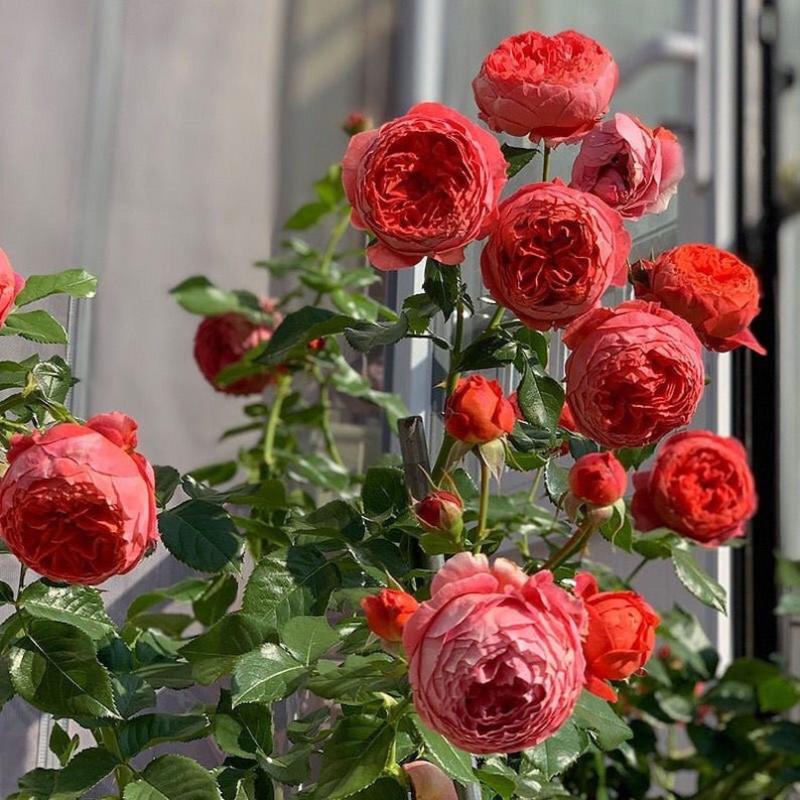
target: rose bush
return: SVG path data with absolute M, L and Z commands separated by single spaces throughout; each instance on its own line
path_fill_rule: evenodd
M 540 330 L 562 327 L 599 304 L 601 298 L 610 285 L 624 285 L 627 278 L 627 261 L 631 240 L 618 214 L 593 196 L 570 188 L 558 182 L 527 185 L 500 204 L 498 222 L 481 255 L 481 271 L 486 287 L 497 302 L 513 311 L 525 325 Z
M 424 104 L 370 132 L 365 115 L 350 116 L 344 165 L 333 165 L 314 184 L 314 197 L 288 218 L 282 250 L 256 265 L 280 280 L 286 292 L 267 307 L 251 292 L 218 287 L 202 276 L 190 276 L 170 292 L 183 309 L 202 318 L 196 346 L 199 370 L 227 395 L 249 393 L 242 422 L 222 434 L 241 443 L 234 455 L 183 474 L 167 464 L 151 469 L 136 450 L 136 423 L 118 412 L 80 421 L 70 407 L 71 369 L 59 355 L 0 363 L 0 443 L 8 461 L 0 486 L 0 556 L 20 561 L 16 588 L 0 582 L 0 707 L 13 696 L 58 719 L 48 740 L 56 764 L 21 775 L 15 800 L 100 796 L 136 800 L 151 796 L 216 800 L 301 796 L 307 800 L 439 800 L 458 796 L 533 799 L 675 796 L 674 773 L 695 770 L 699 799 L 781 797 L 800 769 L 799 726 L 782 715 L 798 704 L 797 685 L 774 665 L 746 659 L 717 674 L 717 657 L 696 620 L 679 608 L 657 614 L 635 587 L 641 569 L 673 570 L 679 585 L 715 611 L 725 611 L 725 590 L 694 560 L 695 545 L 718 546 L 743 533 L 757 500 L 742 446 L 706 431 L 670 432 L 691 422 L 705 385 L 701 341 L 716 350 L 744 342 L 758 303 L 753 275 L 711 251 L 669 254 L 632 267 L 630 279 L 647 298 L 611 307 L 607 287 L 624 282 L 630 239 L 619 212 L 632 217 L 661 210 L 679 173 L 675 142 L 625 116 L 601 123 L 616 81 L 614 60 L 598 42 L 570 32 L 513 36 L 487 57 L 474 86 L 482 114 L 492 127 L 545 139 L 545 149 L 500 145 L 479 125 L 440 104 Z M 54 316 L 24 307 L 55 293 L 90 298 L 97 282 L 80 269 L 18 281 L 4 260 L 0 272 L 4 333 L 62 346 L 68 335 Z M 412 418 L 399 397 L 383 389 L 375 351 L 418 336 L 436 346 L 434 402 Z M 138 594 L 110 618 L 96 584 L 133 567 L 156 546 L 193 573 L 177 583 Z M 426 260 L 418 292 L 389 307 L 382 302 L 360 235 L 346 242 L 350 222 L 370 235 L 369 256 L 381 272 Z M 371 447 L 340 447 L 342 420 L 399 435 L 399 446 L 371 462 Z M 549 177 L 549 145 L 585 136 L 571 188 Z M 481 269 L 495 303 L 475 293 L 460 264 L 466 246 L 487 235 Z M 624 579 L 598 562 L 598 538 L 639 561 Z M 503 183 L 541 156 L 541 176 L 502 202 Z M 216 763 L 200 763 L 174 751 L 201 737 L 213 740 Z M 566 325 L 566 379 L 544 331 Z M 203 686 L 202 703 L 179 711 L 165 693 Z M 512 469 L 520 491 L 499 491 Z M 631 468 L 636 469 L 631 505 L 624 498 Z M 429 464 L 426 435 L 437 448 Z

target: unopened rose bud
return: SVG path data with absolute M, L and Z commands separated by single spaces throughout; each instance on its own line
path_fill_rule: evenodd
M 359 111 L 349 113 L 342 124 L 342 128 L 349 136 L 353 136 L 359 133 L 372 129 L 375 125 L 372 119 L 368 114 Z
M 446 491 L 433 491 L 414 505 L 414 513 L 420 525 L 430 532 L 446 534 L 455 539 L 460 538 L 463 528 L 463 503 L 457 495 Z
M 308 349 L 314 352 L 318 352 L 324 350 L 326 345 L 326 341 L 324 337 L 319 337 L 312 340 L 308 343 Z
M 612 505 L 624 496 L 627 486 L 627 474 L 623 466 L 611 452 L 601 452 L 599 453 L 590 453 L 580 457 L 571 468 L 569 474 L 569 485 L 572 492 L 578 499 L 595 506 L 607 506 Z
M 423 761 L 415 761 L 402 766 L 412 785 L 414 800 L 457 800 L 458 796 L 453 782 L 440 768 L 431 763 Z
M 389 589 L 383 589 L 377 594 L 362 598 L 361 605 L 366 615 L 369 629 L 383 640 L 394 643 L 402 641 L 405 624 L 417 609 L 419 604 L 413 596 L 401 590 Z

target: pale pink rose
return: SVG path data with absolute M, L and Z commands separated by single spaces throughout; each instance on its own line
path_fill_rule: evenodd
M 405 626 L 403 643 L 409 658 L 409 674 L 416 709 L 424 723 L 459 747 L 475 754 L 516 752 L 534 746 L 555 733 L 570 716 L 583 686 L 585 664 L 580 639 L 587 619 L 581 602 L 555 584 L 549 570 L 528 577 L 518 566 L 502 558 L 490 565 L 486 556 L 460 553 L 447 562 L 432 580 L 431 599 L 422 604 Z
M 618 113 L 614 117 L 603 122 L 586 135 L 573 165 L 571 187 L 595 194 L 626 218 L 637 219 L 648 213 L 656 214 L 665 211 L 684 173 L 683 155 L 681 146 L 674 134 L 664 127 L 650 129 L 634 116 Z
M 414 800 L 458 800 L 457 795 L 453 781 L 438 767 L 431 763 L 424 761 L 417 761 L 402 765 L 412 785 Z

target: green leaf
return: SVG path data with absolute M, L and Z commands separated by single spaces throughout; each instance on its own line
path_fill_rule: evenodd
M 331 206 L 328 202 L 316 201 L 302 206 L 295 211 L 284 224 L 285 230 L 305 230 L 310 228 L 317 224 L 325 215 L 331 211 Z
M 90 298 L 95 295 L 97 286 L 97 278 L 82 269 L 71 269 L 49 275 L 34 275 L 27 278 L 25 286 L 15 300 L 16 305 L 20 307 L 54 294 L 67 294 L 75 298 Z
M 342 664 L 331 661 L 320 660 L 317 664 L 318 675 L 309 680 L 308 688 L 320 697 L 337 700 L 342 703 L 361 705 L 374 698 L 374 692 L 389 691 L 396 688 L 400 679 L 404 677 L 405 669 L 402 664 L 383 653 L 373 653 L 366 656 L 355 654 L 348 656 Z
M 367 471 L 361 494 L 365 512 L 368 517 L 375 519 L 383 518 L 387 516 L 397 516 L 408 508 L 408 496 L 402 471 L 396 468 L 374 467 Z
M 0 605 L 6 604 L 14 602 L 14 591 L 7 583 L 0 581 Z
M 238 661 L 233 678 L 233 708 L 243 703 L 270 703 L 287 695 L 293 683 L 305 673 L 306 667 L 285 650 L 277 645 L 267 642 L 258 650 L 247 654 Z
M 517 344 L 498 332 L 492 332 L 481 335 L 467 346 L 461 353 L 457 363 L 457 370 L 466 371 L 492 369 L 502 367 L 512 363 L 516 357 L 518 349 Z
M 573 714 L 572 720 L 578 729 L 589 731 L 593 740 L 601 749 L 606 751 L 614 749 L 632 737 L 632 731 L 624 721 L 618 716 L 607 702 L 584 690 L 579 699 Z
M 345 717 L 338 723 L 323 752 L 321 773 L 314 794 L 318 800 L 337 800 L 351 795 L 372 785 L 381 775 L 389 760 L 394 739 L 394 730 L 383 720 L 373 716 L 363 714 Z
M 198 621 L 205 625 L 212 625 L 221 619 L 235 600 L 238 592 L 238 583 L 235 576 L 223 573 L 215 577 L 207 586 L 203 594 L 194 601 L 192 607 Z
M 116 731 L 122 757 L 127 760 L 141 752 L 162 743 L 177 741 L 185 742 L 204 737 L 208 732 L 210 721 L 206 715 L 149 713 L 140 715 L 121 723 Z
M 528 422 L 537 427 L 552 431 L 557 427 L 565 395 L 563 386 L 538 367 L 531 367 L 526 364 L 523 372 L 523 376 L 517 390 L 517 399 L 520 409 Z
M 82 751 L 76 754 L 65 768 L 52 774 L 52 785 L 46 796 L 50 800 L 69 800 L 86 797 L 86 793 L 111 773 L 119 763 L 110 752 L 102 748 L 94 747 Z
M 500 146 L 507 163 L 507 177 L 512 178 L 526 166 L 534 157 L 540 151 L 536 148 L 521 148 L 504 143 Z
M 249 758 L 257 754 L 266 757 L 272 752 L 272 717 L 269 709 L 262 704 L 241 704 L 234 709 L 232 708 L 230 691 L 222 690 L 213 723 L 213 733 L 214 739 L 222 751 L 228 755 Z
M 226 673 L 232 670 L 239 657 L 259 646 L 263 640 L 260 626 L 257 620 L 242 613 L 234 613 L 224 617 L 207 631 L 183 646 L 180 652 L 193 666 L 193 674 L 199 682 L 206 685 L 212 683 Z
M 76 735 L 71 738 L 68 734 L 57 722 L 53 722 L 51 733 L 49 740 L 49 749 L 58 759 L 62 767 L 68 763 L 79 744 L 79 737 Z
M 396 394 L 384 392 L 373 389 L 368 380 L 352 368 L 342 357 L 338 356 L 334 360 L 336 369 L 331 375 L 331 384 L 336 391 L 370 402 L 386 411 L 391 426 L 395 429 L 397 419 L 408 416 L 409 412 L 400 396 Z
M 303 348 L 314 339 L 341 333 L 347 328 L 353 326 L 356 321 L 351 317 L 318 307 L 307 306 L 288 315 L 274 332 L 266 348 L 256 361 L 273 366 L 284 363 L 294 350 Z
M 22 608 L 33 617 L 66 623 L 80 629 L 93 640 L 100 641 L 113 637 L 116 633 L 116 627 L 106 613 L 101 594 L 97 589 L 80 585 L 56 586 L 40 580 L 29 585 L 23 590 L 19 601 Z
M 548 495 L 554 503 L 560 504 L 561 499 L 569 487 L 568 479 L 569 471 L 566 467 L 559 465 L 556 460 L 551 458 L 548 462 L 545 468 L 545 487 Z
M 460 270 L 455 266 L 441 264 L 432 258 L 427 258 L 425 268 L 425 276 L 423 286 L 423 291 L 436 305 L 443 313 L 445 320 L 449 319 L 458 302 L 461 290 Z
M 614 454 L 626 470 L 631 469 L 639 469 L 644 462 L 652 455 L 656 448 L 657 443 L 653 443 L 649 445 L 637 448 L 621 448 L 614 451 Z
M 698 565 L 689 549 L 676 549 L 672 551 L 672 561 L 677 576 L 686 589 L 704 604 L 724 613 L 726 612 L 726 594 L 724 588 Z
M 397 321 L 389 323 L 362 323 L 344 330 L 345 337 L 350 345 L 359 352 L 366 353 L 375 348 L 394 344 L 402 339 L 408 333 L 408 318 L 402 313 Z
M 211 773 L 191 759 L 177 755 L 164 755 L 152 761 L 141 774 L 141 778 L 127 785 L 124 791 L 124 800 L 222 800 L 219 788 Z
M 7 318 L 4 325 L 0 331 L 0 335 L 17 335 L 28 340 L 38 343 L 57 344 L 67 344 L 67 335 L 65 329 L 51 314 L 43 310 L 37 310 L 28 312 L 13 312 Z
M 339 635 L 329 624 L 324 617 L 302 616 L 292 618 L 281 627 L 280 634 L 280 639 L 285 648 L 299 661 L 307 667 L 339 642 Z
M 567 769 L 584 753 L 589 744 L 588 736 L 585 730 L 581 729 L 572 721 L 568 720 L 556 733 L 540 744 L 525 752 L 525 758 L 546 776 L 548 780 Z
M 425 746 L 425 757 L 439 767 L 453 779 L 463 784 L 467 784 L 475 780 L 472 767 L 472 759 L 470 754 L 457 748 L 442 736 L 425 726 L 415 713 L 411 719 Z
M 188 501 L 173 509 L 163 512 L 159 517 L 159 527 L 164 545 L 178 560 L 197 570 L 204 572 L 216 572 L 227 567 L 238 571 L 241 552 L 241 541 L 231 517 L 223 507 L 203 500 Z
M 79 629 L 61 622 L 33 619 L 26 627 L 26 636 L 17 642 L 11 650 L 11 676 L 16 692 L 36 708 L 60 716 L 86 716 L 118 718 L 109 674 L 97 660 L 93 641 Z
M 342 538 L 349 542 L 354 543 L 363 539 L 365 532 L 364 520 L 360 512 L 347 502 L 340 500 L 334 500 L 314 511 L 301 521 L 301 530 L 313 530 L 316 535 L 324 535 L 333 538 Z
M 174 296 L 179 305 L 187 311 L 191 313 L 203 316 L 214 316 L 232 312 L 239 312 L 246 310 L 238 295 L 234 292 L 220 289 L 204 276 L 192 276 L 170 290 L 170 294 Z
M 69 390 L 77 381 L 73 377 L 69 366 L 60 356 L 52 356 L 49 360 L 36 364 L 32 369 L 30 375 L 36 386 L 44 397 L 59 403 L 64 403 Z
M 153 467 L 155 475 L 155 488 L 156 502 L 160 508 L 165 508 L 171 499 L 180 484 L 181 478 L 179 471 L 171 466 L 163 466 L 157 465 Z
M 135 617 L 147 610 L 160 603 L 172 600 L 180 602 L 192 602 L 203 595 L 209 585 L 209 579 L 187 578 L 170 587 L 155 589 L 140 595 L 134 599 L 129 608 L 127 614 L 128 619 Z

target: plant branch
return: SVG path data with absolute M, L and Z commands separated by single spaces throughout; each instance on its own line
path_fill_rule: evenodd
M 543 150 L 542 171 L 542 182 L 547 182 L 549 179 L 550 164 L 551 152 L 551 146 L 545 145 Z
M 596 527 L 593 521 L 585 519 L 563 546 L 549 557 L 542 567 L 544 569 L 553 570 L 565 562 L 573 555 L 583 550 L 596 529 Z
M 325 274 L 329 273 L 334 258 L 336 247 L 348 229 L 350 221 L 350 211 L 348 206 L 341 214 L 341 216 L 332 229 L 330 237 L 326 248 L 321 259 L 319 268 L 321 273 Z
M 284 401 L 288 395 L 291 387 L 291 374 L 286 373 L 278 375 L 273 403 L 270 409 L 265 428 L 263 451 L 264 462 L 271 471 L 274 466 L 274 447 L 275 437 Z
M 489 466 L 483 456 L 479 454 L 480 468 L 480 493 L 478 522 L 475 535 L 477 546 L 476 550 L 479 551 L 481 541 L 485 538 L 486 534 L 489 504 L 491 471 Z
M 322 413 L 321 428 L 326 448 L 331 459 L 341 466 L 345 465 L 343 461 L 334 437 L 331 421 L 331 412 L 332 406 L 330 396 L 330 389 L 329 382 L 326 380 L 320 383 L 320 404 L 322 408 Z

